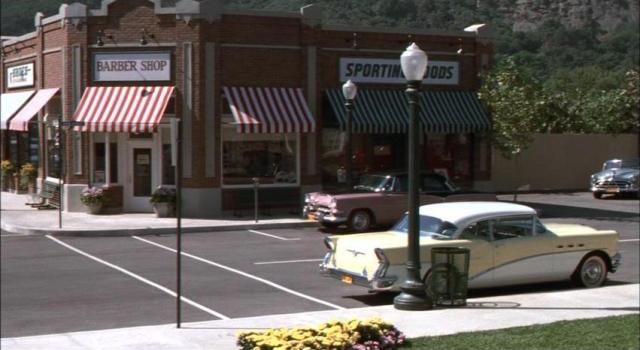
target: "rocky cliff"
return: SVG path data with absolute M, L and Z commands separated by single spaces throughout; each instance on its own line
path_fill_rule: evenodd
M 517 0 L 515 1 L 506 1 L 501 7 L 507 17 L 511 19 L 513 31 L 529 31 L 537 29 L 544 22 L 551 19 L 556 20 L 570 28 L 582 28 L 594 21 L 599 24 L 601 29 L 608 32 L 615 30 L 621 24 L 638 22 L 640 9 L 639 0 L 566 0 L 562 1 L 544 0 Z

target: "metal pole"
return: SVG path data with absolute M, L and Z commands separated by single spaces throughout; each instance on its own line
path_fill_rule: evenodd
M 346 183 L 347 189 L 351 189 L 353 185 L 352 182 L 353 177 L 352 172 L 352 144 L 351 140 L 352 126 L 351 128 L 352 120 L 353 100 L 347 98 L 345 103 L 346 113 L 346 137 L 345 144 L 346 172 Z
M 181 120 L 178 120 L 178 129 L 176 137 L 177 152 L 176 157 L 175 177 L 176 189 L 176 224 L 177 254 L 176 269 L 177 273 L 176 280 L 176 292 L 177 296 L 176 301 L 176 308 L 177 328 L 181 328 L 181 251 L 182 239 L 181 235 L 182 201 L 181 195 L 182 189 L 182 125 Z
M 408 187 L 408 224 L 408 259 L 406 263 L 407 276 L 405 282 L 400 286 L 402 293 L 394 298 L 394 305 L 396 309 L 407 310 L 424 310 L 433 308 L 432 303 L 426 293 L 426 288 L 422 280 L 420 272 L 420 256 L 419 195 L 419 161 L 418 118 L 417 114 L 418 102 L 418 90 L 422 81 L 410 81 L 406 91 L 409 101 L 410 123 L 409 128 Z
M 63 228 L 62 227 L 62 217 L 63 195 L 63 178 L 64 174 L 63 155 L 63 149 L 64 137 L 62 125 L 62 115 L 58 121 L 57 133 L 58 139 L 58 166 L 59 198 L 58 219 L 59 229 Z
M 257 177 L 253 177 L 255 178 L 252 178 L 254 185 L 254 215 L 255 223 L 258 223 L 259 210 L 258 207 L 258 192 L 259 180 Z

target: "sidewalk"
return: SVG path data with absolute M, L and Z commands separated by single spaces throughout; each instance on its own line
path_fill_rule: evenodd
M 168 234 L 176 232 L 176 218 L 156 218 L 154 213 L 131 213 L 107 215 L 93 215 L 85 213 L 62 213 L 62 229 L 58 225 L 59 215 L 58 210 L 38 210 L 26 205 L 27 195 L 1 192 L 0 199 L 0 229 L 12 233 L 30 235 L 75 235 L 79 236 L 122 235 Z M 237 218 L 211 219 L 201 219 L 183 218 L 181 224 L 183 233 L 270 228 L 284 228 L 316 226 L 318 224 L 294 215 L 284 216 L 260 216 L 257 224 L 252 214 Z
M 192 349 L 227 350 L 237 349 L 235 343 L 237 333 L 244 330 L 302 326 L 314 326 L 327 321 L 336 319 L 343 320 L 378 316 L 393 324 L 410 338 L 441 335 L 539 324 L 565 320 L 592 318 L 638 313 L 640 304 L 640 285 L 634 284 L 590 289 L 580 289 L 551 293 L 538 293 L 468 299 L 468 307 L 429 310 L 431 311 L 397 311 L 392 305 L 343 310 L 314 312 L 212 321 L 183 324 L 183 328 L 178 329 L 173 324 L 36 336 L 16 338 L 2 338 L 0 344 L 3 350 L 62 349 L 68 350 L 107 349 L 149 350 Z

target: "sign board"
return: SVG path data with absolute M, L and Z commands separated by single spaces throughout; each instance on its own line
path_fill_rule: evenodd
M 136 160 L 136 164 L 139 165 L 149 165 L 150 163 L 150 159 L 149 154 L 137 154 Z
M 339 81 L 344 82 L 351 80 L 356 83 L 400 84 L 406 84 L 406 80 L 402 72 L 399 59 L 344 58 L 344 57 L 339 60 Z M 459 85 L 459 62 L 455 61 L 429 61 L 423 82 L 423 84 L 436 85 Z
M 7 83 L 7 88 L 11 88 L 28 87 L 34 85 L 34 63 L 28 63 L 26 64 L 18 65 L 16 66 L 8 67 L 6 71 Z
M 94 81 L 167 81 L 171 79 L 171 56 L 169 52 L 132 52 L 102 53 L 98 52 L 93 54 L 93 60 L 92 64 Z

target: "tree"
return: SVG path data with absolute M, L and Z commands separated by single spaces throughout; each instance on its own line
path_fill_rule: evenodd
M 531 74 L 517 66 L 513 59 L 509 57 L 498 63 L 496 67 L 483 77 L 483 84 L 479 92 L 479 96 L 484 102 L 492 118 L 493 127 L 491 133 L 491 140 L 495 147 L 501 152 L 503 156 L 509 159 L 525 150 L 532 140 L 533 134 L 539 130 L 541 116 L 546 107 L 542 93 L 541 84 Z

